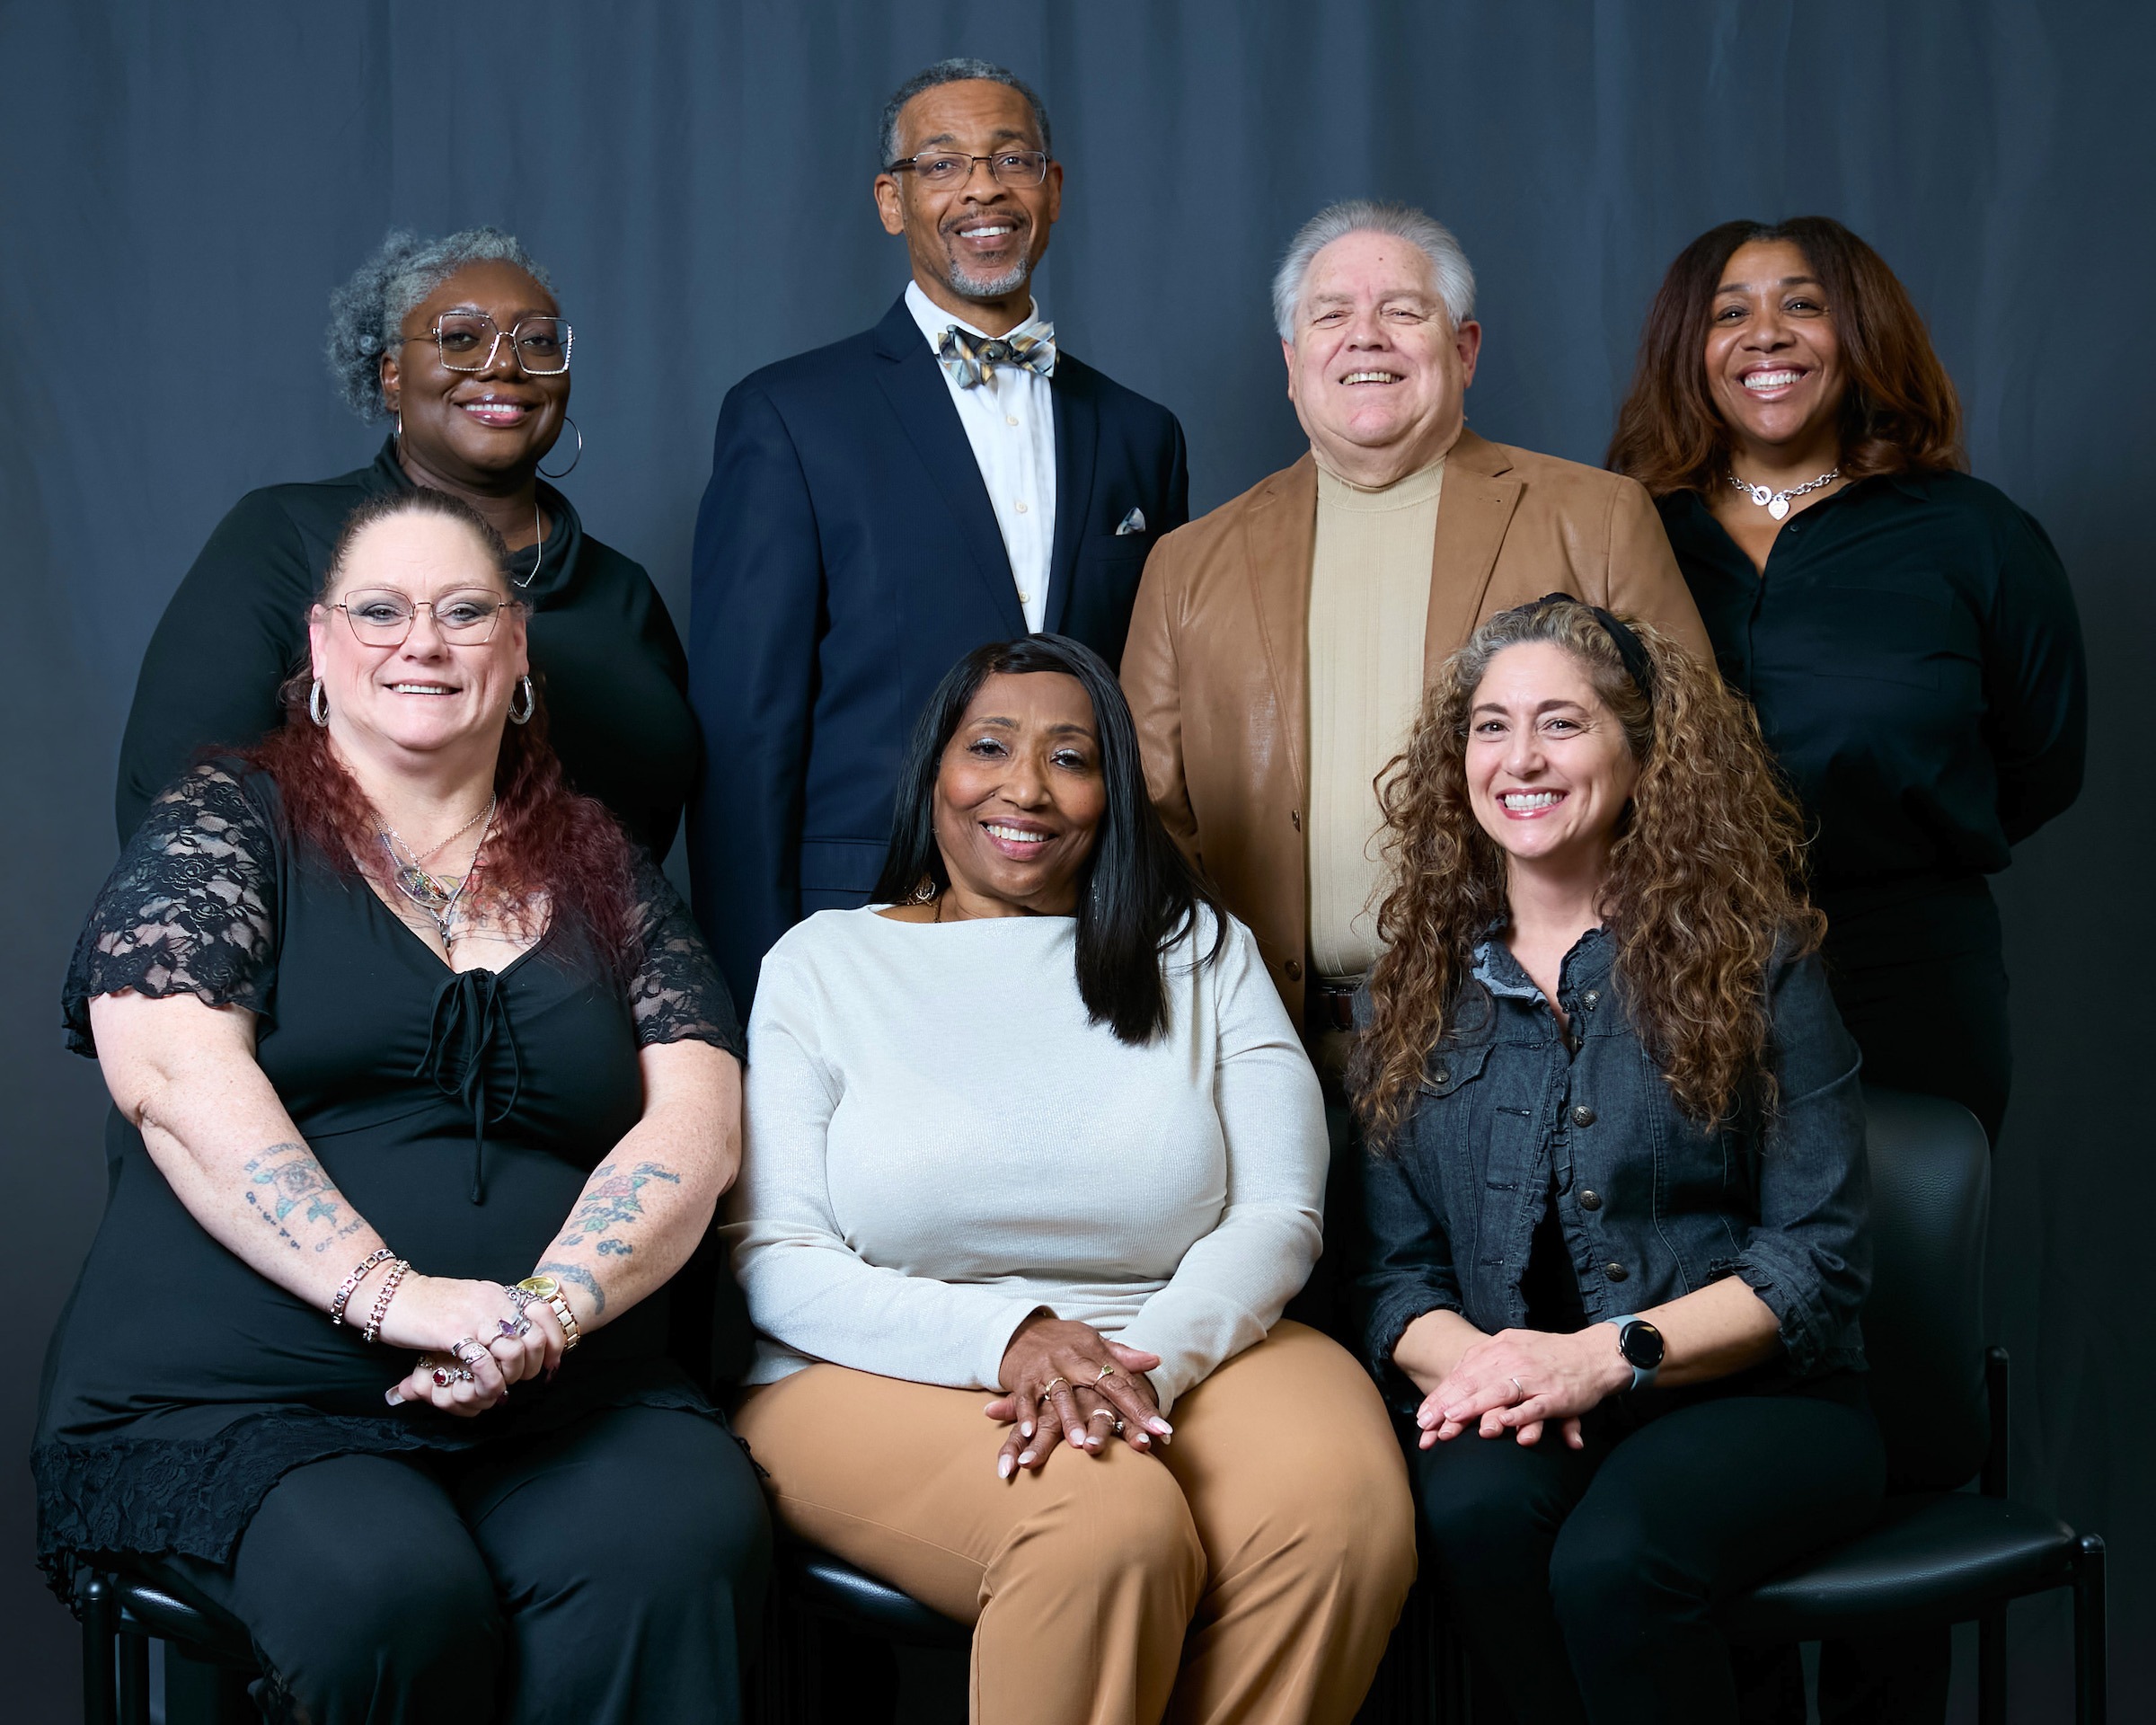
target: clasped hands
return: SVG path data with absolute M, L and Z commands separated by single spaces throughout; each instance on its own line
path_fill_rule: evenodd
M 1485 1439 L 1512 1435 L 1523 1446 L 1539 1443 L 1547 1424 L 1556 1421 L 1567 1446 L 1577 1450 L 1584 1446 L 1580 1417 L 1631 1383 L 1631 1369 L 1619 1350 L 1615 1325 L 1604 1322 L 1568 1334 L 1509 1329 L 1471 1342 L 1421 1402 L 1416 1416 L 1421 1449 L 1449 1441 L 1471 1427 Z
M 566 1349 L 559 1321 L 543 1300 L 530 1300 L 520 1313 L 507 1287 L 492 1282 L 411 1275 L 405 1278 L 384 1319 L 380 1339 L 390 1345 L 422 1350 L 411 1374 L 386 1391 L 385 1399 L 392 1407 L 422 1400 L 441 1411 L 471 1418 L 496 1405 L 508 1394 L 510 1384 L 556 1370 Z M 437 1383 L 437 1368 L 451 1381 Z M 447 1369 L 461 1365 L 467 1376 Z
M 1057 1319 L 1044 1311 L 1027 1319 L 1013 1334 L 1001 1362 L 999 1381 L 1010 1388 L 984 1409 L 988 1418 L 1013 1426 L 996 1458 L 999 1477 L 1009 1480 L 1021 1469 L 1038 1470 L 1058 1445 L 1056 1432 L 1072 1449 L 1097 1455 L 1116 1434 L 1135 1451 L 1150 1454 L 1154 1442 L 1169 1442 L 1173 1429 L 1161 1415 L 1153 1386 L 1144 1374 L 1162 1363 L 1158 1356 L 1110 1340 L 1084 1322 Z

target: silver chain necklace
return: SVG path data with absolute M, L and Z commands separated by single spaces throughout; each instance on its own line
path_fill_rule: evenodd
M 535 579 L 544 558 L 546 544 L 543 532 L 543 515 L 535 496 L 535 528 L 536 554 L 532 571 L 522 578 L 511 577 L 514 585 L 520 588 L 528 588 Z
M 1802 484 L 1777 492 L 1763 485 L 1752 485 L 1741 481 L 1731 469 L 1728 477 L 1732 486 L 1749 499 L 1755 505 L 1765 508 L 1772 518 L 1779 522 L 1788 516 L 1793 500 L 1833 482 L 1841 476 L 1839 465 Z
M 392 879 L 398 890 L 436 925 L 446 947 L 449 945 L 455 911 L 478 868 L 478 850 L 482 849 L 498 804 L 492 797 L 484 809 L 419 857 L 386 821 L 380 835 L 392 864 Z M 469 870 L 453 882 L 429 872 L 423 864 L 457 837 L 482 821 L 487 821 Z

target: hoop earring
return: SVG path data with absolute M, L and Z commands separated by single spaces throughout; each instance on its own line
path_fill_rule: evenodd
M 535 711 L 535 690 L 531 677 L 527 674 L 520 679 L 508 712 L 508 721 L 520 726 L 529 722 Z M 517 695 L 523 697 L 523 711 L 519 712 L 517 706 Z
M 308 717 L 317 728 L 326 728 L 329 721 L 329 712 L 323 683 L 318 677 L 312 681 L 307 702 Z
M 933 902 L 939 895 L 939 890 L 932 876 L 924 876 L 909 896 L 909 902 L 917 905 L 924 905 Z
M 549 473 L 542 466 L 535 469 L 539 475 L 552 481 L 567 477 L 580 462 L 584 443 L 579 428 L 570 415 L 564 414 L 563 418 L 565 422 L 577 436 L 577 451 L 569 467 L 557 473 Z

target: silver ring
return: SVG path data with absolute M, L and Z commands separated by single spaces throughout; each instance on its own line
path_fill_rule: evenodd
M 530 1320 L 520 1314 L 514 1319 L 498 1319 L 498 1326 L 500 1336 L 506 1339 L 521 1340 L 529 1334 L 533 1327 Z
M 1524 1386 L 1516 1376 L 1512 1376 L 1509 1380 L 1522 1399 L 1525 1399 L 1528 1394 Z
M 1103 1409 L 1097 1409 L 1086 1417 L 1089 1423 L 1091 1419 L 1098 1417 L 1107 1418 L 1119 1424 L 1115 1414 L 1110 1410 Z
M 468 1336 L 461 1339 L 453 1344 L 450 1351 L 462 1366 L 468 1368 L 476 1359 L 488 1356 L 489 1350 L 486 1345 L 479 1341 L 476 1337 Z

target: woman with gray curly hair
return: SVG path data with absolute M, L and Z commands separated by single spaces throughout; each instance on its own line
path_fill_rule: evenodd
M 685 659 L 673 623 L 643 567 L 586 533 L 572 506 L 537 470 L 567 426 L 581 451 L 569 409 L 572 336 L 545 271 L 511 234 L 483 226 L 431 240 L 397 230 L 333 296 L 326 356 L 342 397 L 364 420 L 388 420 L 391 433 L 369 465 L 329 480 L 270 486 L 245 495 L 216 528 L 168 606 L 146 654 L 123 743 L 116 806 L 123 845 L 155 799 L 208 744 L 246 748 L 279 723 L 278 690 L 306 654 L 306 617 L 342 524 L 367 500 L 420 485 L 447 491 L 472 505 L 508 544 L 552 743 L 573 787 L 605 802 L 656 859 L 671 847 L 698 756 L 697 730 L 685 697 Z

